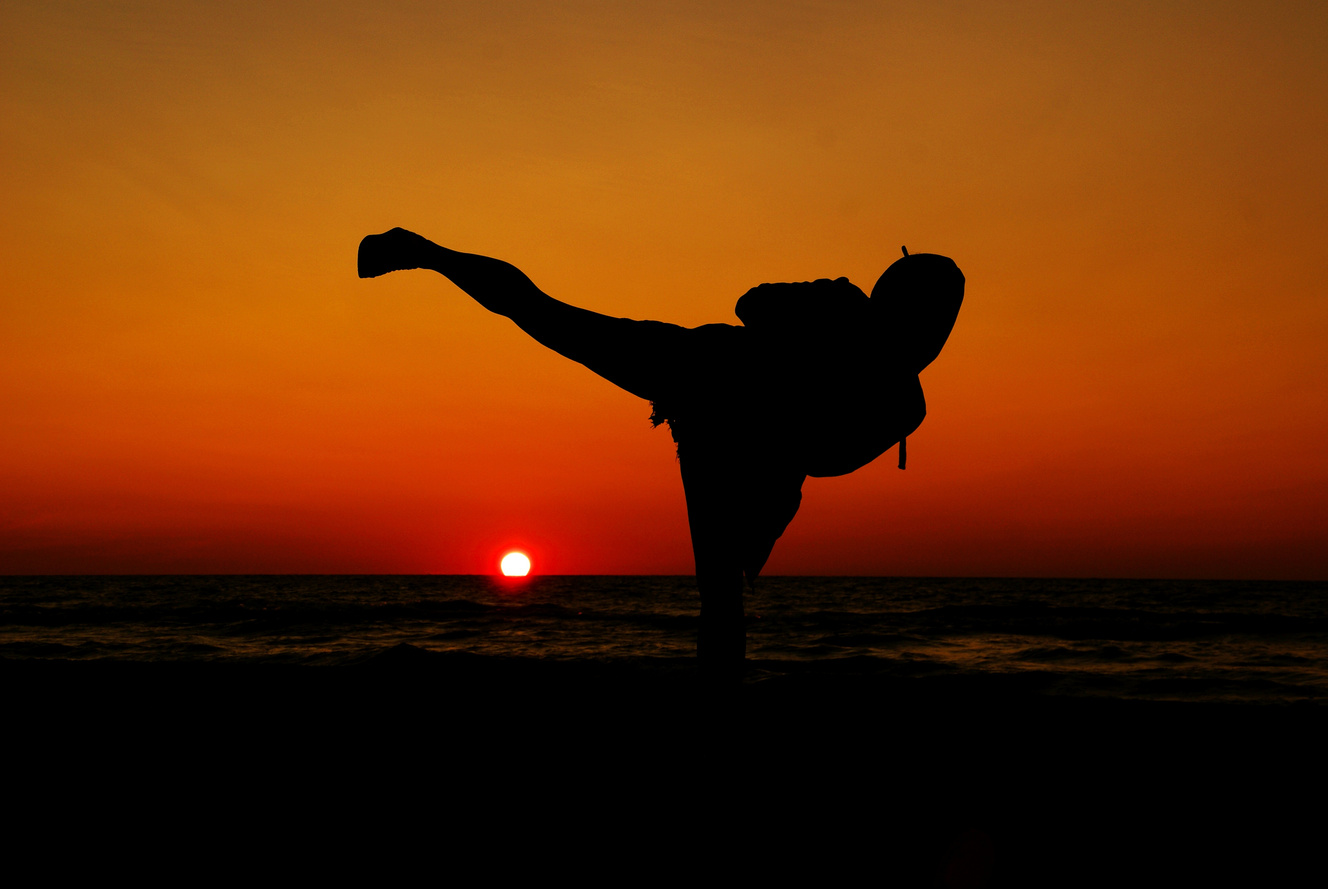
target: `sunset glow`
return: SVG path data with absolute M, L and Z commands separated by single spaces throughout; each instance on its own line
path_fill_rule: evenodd
M 7 573 L 489 573 L 513 527 L 537 541 L 540 574 L 691 574 L 693 557 L 674 441 L 647 421 L 652 407 L 539 344 L 429 271 L 356 279 L 358 239 L 400 225 L 449 247 L 510 260 L 550 295 L 598 312 L 691 325 L 736 322 L 735 300 L 758 283 L 845 276 L 867 290 L 901 249 L 953 256 L 967 278 L 965 304 L 943 355 L 921 375 L 928 411 L 899 472 L 894 451 L 846 478 L 811 479 L 765 574 L 1328 578 L 1328 299 L 1323 298 L 1328 220 L 1328 4 L 606 3 L 318 3 L 119 3 L 10 1 L 0 5 L 0 417 L 0 571 Z M 751 417 L 752 428 L 779 434 L 779 417 Z

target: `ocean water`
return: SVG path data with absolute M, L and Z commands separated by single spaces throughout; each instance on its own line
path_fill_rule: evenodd
M 763 577 L 748 598 L 748 655 L 755 672 L 797 671 L 819 665 L 898 676 L 1021 674 L 1043 693 L 1134 698 L 1242 701 L 1328 701 L 1328 584 L 1287 582 Z M 308 664 L 352 663 L 402 644 L 433 651 L 462 651 L 497 657 L 651 661 L 693 656 L 698 600 L 691 577 L 539 577 L 517 580 L 476 576 L 120 576 L 112 577 L 0 577 L 0 659 L 183 661 L 227 659 Z

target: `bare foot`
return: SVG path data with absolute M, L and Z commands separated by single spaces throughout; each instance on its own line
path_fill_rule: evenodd
M 360 278 L 373 278 L 392 271 L 419 268 L 425 252 L 424 248 L 431 243 L 421 236 L 399 227 L 380 234 L 366 236 L 360 243 L 358 253 L 358 274 Z

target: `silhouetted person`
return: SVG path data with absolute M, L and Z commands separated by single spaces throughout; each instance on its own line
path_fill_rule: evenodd
M 508 317 L 539 342 L 653 404 L 652 422 L 667 422 L 675 440 L 685 492 L 701 602 L 698 654 L 710 667 L 735 668 L 745 656 L 744 581 L 753 582 L 799 507 L 804 478 L 849 474 L 899 442 L 901 469 L 904 465 L 904 439 L 920 425 L 926 409 L 918 374 L 938 355 L 954 324 L 963 296 L 964 278 L 954 262 L 944 256 L 906 253 L 882 274 L 869 297 L 845 278 L 794 284 L 763 284 L 745 293 L 735 308 L 742 325 L 710 324 L 690 329 L 667 323 L 614 318 L 567 305 L 544 294 L 516 267 L 496 259 L 448 250 L 401 228 L 362 240 L 357 264 L 360 277 L 375 277 L 395 270 L 425 268 L 440 272 L 489 310 Z

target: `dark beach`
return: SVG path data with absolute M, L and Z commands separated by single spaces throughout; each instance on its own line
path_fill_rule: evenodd
M 752 661 L 741 681 L 708 681 L 690 659 L 553 660 L 437 652 L 401 645 L 348 663 L 326 666 L 227 661 L 154 662 L 5 659 L 0 665 L 7 700 L 9 761 L 38 777 L 33 803 L 70 820 L 147 795 L 157 811 L 206 821 L 235 805 L 261 826 L 276 817 L 294 831 L 334 822 L 424 833 L 448 860 L 488 859 L 517 835 L 576 859 L 584 874 L 639 874 L 641 882 L 689 872 L 700 855 L 725 873 L 841 883 L 866 877 L 888 885 L 1019 886 L 1190 883 L 1237 873 L 1260 883 L 1314 861 L 1323 826 L 1314 812 L 1322 795 L 1323 707 L 1306 703 L 1195 703 L 1056 694 L 1051 676 L 902 677 L 890 665 L 864 658 L 802 663 Z

